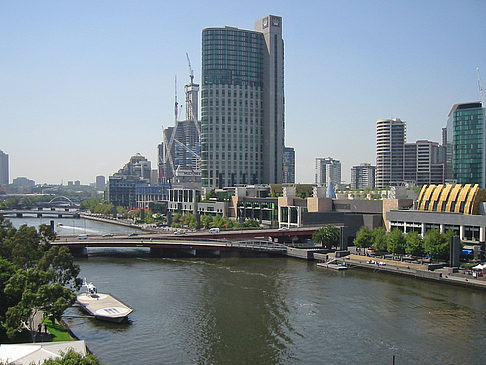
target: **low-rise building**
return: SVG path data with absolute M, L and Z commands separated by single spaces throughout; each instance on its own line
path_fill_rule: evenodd
M 461 185 L 441 184 L 437 185 L 424 185 L 415 204 L 415 209 L 394 209 L 385 214 L 391 228 L 398 228 L 405 232 L 416 231 L 423 236 L 428 230 L 437 229 L 443 232 L 452 230 L 463 240 L 473 242 L 486 242 L 486 190 L 479 189 L 479 184 L 473 185 L 469 184 Z
M 358 200 L 336 199 L 326 197 L 326 191 L 325 187 L 314 187 L 313 196 L 305 199 L 297 197 L 294 190 L 287 186 L 284 190 L 284 196 L 279 198 L 278 202 L 279 208 L 279 227 L 283 227 L 294 228 L 306 226 L 322 226 L 331 224 L 343 227 L 344 239 L 347 244 L 351 244 L 360 228 L 365 225 L 371 228 L 386 226 L 384 218 L 387 212 L 391 209 L 395 209 L 412 206 L 413 202 L 411 199 Z

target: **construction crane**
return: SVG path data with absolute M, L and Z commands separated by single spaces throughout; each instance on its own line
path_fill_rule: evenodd
M 478 81 L 479 94 L 480 100 L 482 103 L 483 108 L 485 105 L 484 106 L 485 101 L 484 92 L 482 85 L 480 74 L 480 70 L 479 67 L 477 67 Z
M 193 84 L 194 74 L 193 69 L 192 69 L 190 60 L 187 52 L 186 51 L 186 55 L 188 63 L 188 64 L 190 75 L 190 83 Z

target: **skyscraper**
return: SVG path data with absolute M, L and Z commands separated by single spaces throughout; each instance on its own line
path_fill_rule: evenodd
M 316 158 L 315 181 L 316 184 L 329 186 L 330 182 L 335 186 L 339 186 L 341 183 L 341 165 L 340 161 L 329 158 Z
M 283 183 L 292 184 L 296 183 L 295 182 L 295 151 L 293 147 L 285 147 L 284 150 L 283 164 L 284 168 L 283 175 Z
M 376 167 L 375 186 L 381 188 L 391 186 L 401 185 L 404 180 L 404 159 L 406 135 L 406 123 L 398 118 L 392 119 L 384 119 L 376 121 L 377 134 Z
M 7 186 L 9 183 L 9 155 L 0 150 L 0 186 Z
M 284 116 L 283 47 L 281 17 L 270 15 L 256 22 L 254 31 L 229 27 L 204 29 L 202 33 L 202 75 L 201 98 L 201 159 L 202 181 L 204 186 L 212 187 L 233 186 L 239 184 L 279 183 L 283 182 Z
M 455 181 L 460 184 L 478 184 L 482 188 L 486 187 L 486 114 L 481 102 L 472 102 L 468 103 L 455 104 L 450 111 L 447 126 L 447 147 L 448 163 L 452 162 L 452 169 L 448 165 L 447 170 L 452 171 L 452 176 Z

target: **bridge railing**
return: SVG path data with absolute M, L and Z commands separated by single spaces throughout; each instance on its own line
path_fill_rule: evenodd
M 243 241 L 237 241 L 227 242 L 226 245 L 227 247 L 250 248 L 250 249 L 273 250 L 286 250 L 287 247 L 284 245 L 275 243 L 270 241 L 256 240 L 247 240 Z

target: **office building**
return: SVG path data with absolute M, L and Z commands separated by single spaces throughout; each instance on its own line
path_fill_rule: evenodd
M 373 189 L 375 186 L 375 176 L 376 166 L 372 166 L 371 164 L 367 163 L 363 163 L 358 166 L 353 166 L 351 169 L 351 189 L 355 189 L 362 190 L 367 187 Z
M 375 186 L 379 188 L 390 186 L 395 186 L 403 184 L 404 178 L 404 158 L 406 134 L 406 123 L 398 118 L 386 119 L 378 120 L 376 124 L 377 130 L 377 140 L 376 169 Z
M 0 186 L 8 186 L 9 182 L 9 155 L 0 150 Z
M 452 179 L 459 184 L 478 184 L 480 188 L 486 188 L 486 141 L 485 110 L 480 102 L 455 104 L 450 111 L 446 131 L 448 164 L 447 169 L 449 176 L 452 175 Z
M 105 190 L 106 184 L 105 176 L 96 176 L 95 185 L 96 190 L 101 191 Z
M 341 162 L 332 158 L 328 157 L 329 158 L 316 158 L 315 177 L 315 183 L 318 185 L 323 186 L 321 185 L 329 186 L 330 183 L 337 187 L 341 184 Z
M 202 33 L 202 75 L 201 98 L 201 158 L 202 184 L 207 187 L 234 186 L 240 184 L 282 183 L 283 179 L 284 121 L 284 92 L 283 69 L 284 56 L 282 34 L 282 17 L 269 15 L 256 22 L 254 31 L 229 27 L 204 29 Z
M 285 147 L 284 149 L 283 166 L 284 170 L 283 171 L 283 183 L 286 184 L 294 184 L 295 182 L 295 152 L 294 148 L 290 147 Z
M 109 177 L 107 187 L 105 193 L 105 197 L 111 204 L 128 208 L 137 208 L 137 200 L 136 187 L 142 185 L 148 185 L 151 177 L 151 163 L 143 156 L 138 153 L 136 155 L 132 156 L 127 164 L 116 173 Z

